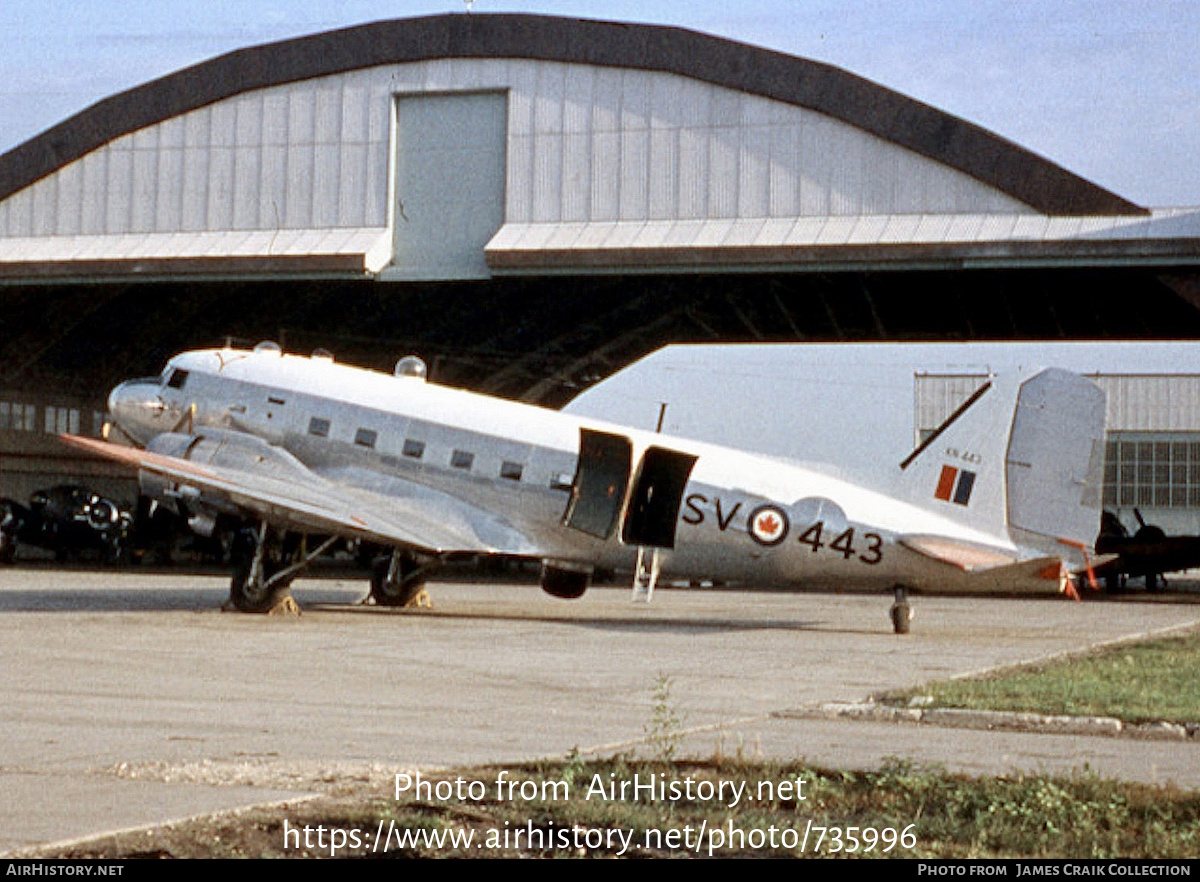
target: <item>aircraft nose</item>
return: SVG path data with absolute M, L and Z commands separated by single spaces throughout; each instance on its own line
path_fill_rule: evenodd
M 143 446 L 156 435 L 171 428 L 165 419 L 166 405 L 159 393 L 159 382 L 157 378 L 131 380 L 121 383 L 112 390 L 108 398 L 108 409 L 114 421 L 120 429 Z

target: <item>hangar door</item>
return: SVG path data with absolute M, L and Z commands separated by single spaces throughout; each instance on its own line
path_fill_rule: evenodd
M 390 279 L 441 279 L 488 278 L 483 248 L 503 223 L 506 173 L 507 93 L 467 93 L 400 96 L 396 98 L 394 263 L 384 277 Z

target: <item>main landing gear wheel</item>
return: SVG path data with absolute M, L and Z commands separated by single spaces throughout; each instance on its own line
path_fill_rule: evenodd
M 905 587 L 897 585 L 895 589 L 895 601 L 890 610 L 891 618 L 895 634 L 907 634 L 910 630 L 910 625 L 913 615 L 912 609 L 907 599 L 907 591 Z
M 426 574 L 419 561 L 410 553 L 395 551 L 392 555 L 376 560 L 372 566 L 371 581 L 371 596 L 379 606 L 410 607 L 430 606 L 429 596 L 424 589 Z
M 237 567 L 232 576 L 230 592 L 230 602 L 234 608 L 242 612 L 267 613 L 278 611 L 294 611 L 295 603 L 290 594 L 291 579 L 272 580 L 275 575 L 268 567 L 256 578 L 252 578 L 249 566 Z
M 295 557 L 298 549 L 293 547 L 294 543 L 282 541 L 264 523 L 257 536 L 250 530 L 239 532 L 232 549 L 233 567 L 229 603 L 238 611 L 260 613 L 285 612 L 298 612 L 298 608 L 290 594 L 290 587 L 294 574 L 290 559 Z

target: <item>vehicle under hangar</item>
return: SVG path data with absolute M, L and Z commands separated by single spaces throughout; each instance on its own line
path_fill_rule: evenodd
M 436 380 L 553 405 L 668 342 L 1140 338 L 1200 338 L 1200 215 L 1195 210 L 1140 207 L 972 124 L 828 65 L 681 29 L 536 16 L 474 14 L 389 21 L 236 51 L 106 99 L 0 157 L 0 317 L 5 333 L 0 379 L 0 494 L 19 497 L 52 481 L 82 480 L 110 493 L 130 485 L 107 467 L 76 460 L 47 437 L 59 431 L 95 432 L 103 420 L 104 394 L 119 378 L 157 372 L 169 354 L 199 346 L 273 338 L 290 350 L 331 349 L 343 360 L 384 368 L 409 351 L 424 355 Z

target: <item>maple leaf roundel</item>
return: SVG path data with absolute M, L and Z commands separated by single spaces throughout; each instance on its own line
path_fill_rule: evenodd
M 763 546 L 772 546 L 777 545 L 785 539 L 789 529 L 789 520 L 787 515 L 779 506 L 768 504 L 757 507 L 749 516 L 748 526 L 750 537 Z

